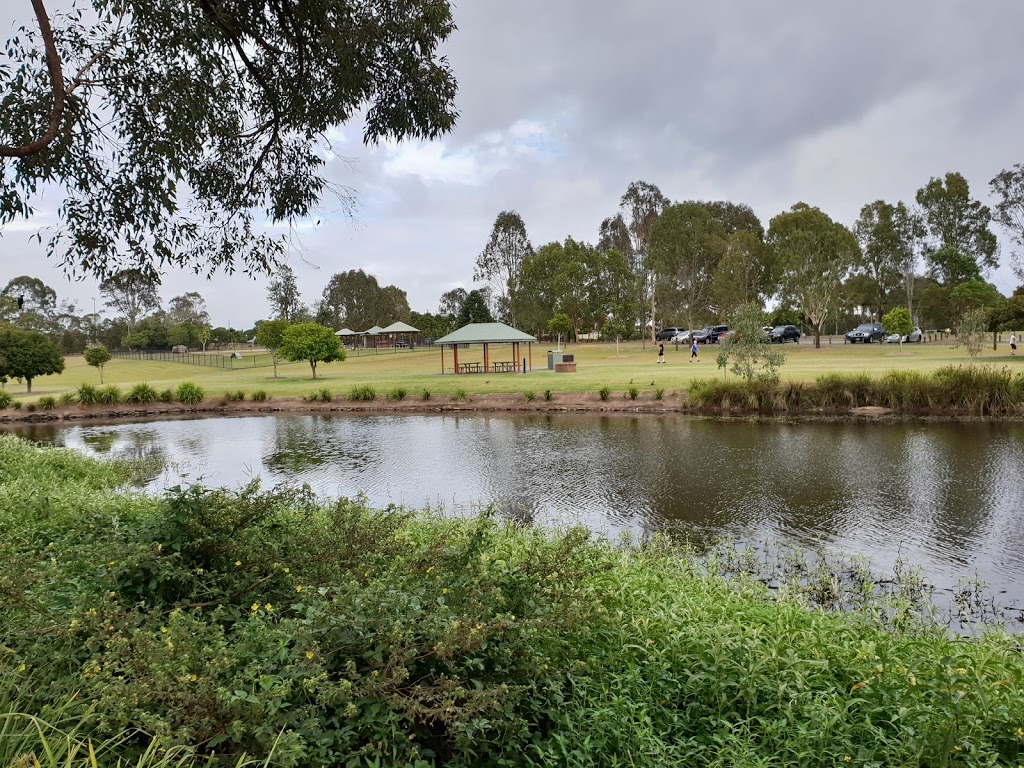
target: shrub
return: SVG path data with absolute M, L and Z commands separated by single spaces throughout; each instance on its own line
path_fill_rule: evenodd
M 1013 410 L 1021 402 L 1016 394 L 1019 390 L 1019 385 L 1015 383 L 1013 374 L 1007 367 L 997 368 L 981 365 L 970 365 L 966 366 L 949 366 L 938 370 L 933 374 L 945 404 L 959 411 L 979 415 L 1005 413 Z
M 655 400 L 662 401 L 664 397 L 665 389 L 664 388 L 656 388 L 654 394 Z
M 225 393 L 224 398 L 225 402 L 239 402 L 244 401 L 245 397 L 245 392 L 242 390 L 235 391 L 230 391 Z
M 387 393 L 387 399 L 393 401 L 401 401 L 405 399 L 407 395 L 407 389 L 400 387 L 396 387 Z
M 269 400 L 270 398 L 266 390 L 260 389 L 253 391 L 251 399 L 256 402 L 263 402 Z
M 158 400 L 164 403 L 170 403 L 174 401 L 175 395 L 172 389 L 168 388 L 159 393 Z
M 547 401 L 551 401 L 553 397 L 552 391 L 550 390 L 545 390 L 544 395 L 544 399 Z
M 118 387 L 114 385 L 108 385 L 97 390 L 96 399 L 97 402 L 104 405 L 115 405 L 120 403 L 124 400 L 122 393 Z
M 57 399 L 53 396 L 44 396 L 39 398 L 38 405 L 45 410 L 52 410 L 56 407 L 57 403 Z
M 25 407 L 28 412 L 34 412 L 38 409 L 36 403 L 27 403 Z
M 611 391 L 609 387 L 606 386 L 601 388 L 598 392 L 599 396 L 602 401 L 607 401 L 610 397 Z
M 371 385 L 358 385 L 351 388 L 348 399 L 356 402 L 368 402 L 376 399 L 376 391 Z
M 818 376 L 815 382 L 814 392 L 819 406 L 826 409 L 847 408 L 854 408 L 872 404 L 875 384 L 871 377 L 867 374 L 853 374 L 829 373 Z
M 635 385 L 630 385 L 627 391 L 627 397 L 631 400 L 636 400 L 639 394 L 639 388 Z
M 192 382 L 185 382 L 179 385 L 175 393 L 175 397 L 178 402 L 188 405 L 195 405 L 202 402 L 205 397 L 205 392 L 202 387 Z
M 535 400 L 536 393 L 532 391 L 528 391 L 523 394 L 527 402 L 531 402 Z
M 22 408 L 22 402 L 19 400 L 14 400 L 12 404 L 13 409 L 17 411 L 21 410 Z
M 148 404 L 156 402 L 160 397 L 157 391 L 147 383 L 138 383 L 129 390 L 124 399 L 126 403 L 139 404 Z
M 929 406 L 933 403 L 935 386 L 935 381 L 916 371 L 899 370 L 886 373 L 878 383 L 878 398 L 879 404 L 892 409 L 901 409 L 925 407 Z
M 11 406 L 13 399 L 12 395 L 8 392 L 0 389 L 0 409 L 5 409 Z
M 98 401 L 98 393 L 97 388 L 89 384 L 81 384 L 76 393 L 78 403 L 85 406 L 95 405 Z
M 426 401 L 430 399 L 431 393 L 429 389 L 424 388 L 421 393 L 422 400 Z
M 73 392 L 67 391 L 60 394 L 59 399 L 60 405 L 68 406 L 77 404 L 77 395 Z
M 461 389 L 457 389 L 453 395 L 453 399 L 461 401 L 468 399 L 467 392 L 463 389 L 459 388 Z

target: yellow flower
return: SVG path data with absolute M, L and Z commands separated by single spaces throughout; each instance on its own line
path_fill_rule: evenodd
M 251 611 L 254 612 L 258 611 L 260 607 L 258 603 L 253 603 L 251 606 Z
M 446 594 L 448 593 L 448 589 L 447 588 L 443 588 L 442 590 L 442 594 Z
M 298 593 L 301 593 L 303 588 L 301 587 L 303 586 L 299 585 L 295 587 L 295 591 Z
M 264 606 L 265 611 L 269 613 L 273 610 L 273 607 L 271 603 L 266 603 Z
M 852 761 L 852 756 L 848 755 L 847 754 L 844 758 L 844 762 L 847 763 L 851 763 Z
M 290 572 L 290 568 L 286 567 L 282 569 L 285 574 L 289 574 Z
M 72 627 L 76 627 L 79 625 L 79 621 L 77 619 L 73 619 L 70 623 L 71 628 Z
M 189 677 L 190 682 L 196 682 L 198 679 L 197 675 L 193 674 L 192 673 Z
M 1024 727 L 1021 727 L 1016 730 L 1016 735 L 1019 737 L 1024 738 Z
M 242 565 L 241 561 L 237 560 L 234 563 L 236 567 L 240 567 Z
M 167 633 L 168 631 L 167 627 L 161 627 L 160 631 L 162 632 L 160 633 Z
M 308 660 L 312 660 L 315 656 L 315 654 L 311 651 L 310 651 L 306 653 L 306 657 Z
M 26 670 L 26 666 L 24 663 L 20 665 L 18 669 L 19 672 L 25 672 Z

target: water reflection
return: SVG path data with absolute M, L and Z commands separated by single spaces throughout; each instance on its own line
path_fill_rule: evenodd
M 175 485 L 183 478 L 218 485 L 238 485 L 260 476 L 267 483 L 308 483 L 324 496 L 367 495 L 373 504 L 438 508 L 458 513 L 492 503 L 503 516 L 526 523 L 582 524 L 607 535 L 670 530 L 701 543 L 725 534 L 751 541 L 781 540 L 792 544 L 867 553 L 883 569 L 899 558 L 923 565 L 931 578 L 947 585 L 974 574 L 1022 599 L 1024 588 L 1024 426 L 1017 424 L 799 424 L 714 421 L 670 416 L 550 415 L 532 416 L 292 416 L 170 421 L 110 426 L 31 425 L 18 431 L 30 439 L 74 448 L 93 455 L 142 458 L 163 453 L 172 468 L 151 480 L 152 489 Z

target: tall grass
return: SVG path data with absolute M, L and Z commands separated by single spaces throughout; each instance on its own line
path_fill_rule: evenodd
M 302 489 L 175 489 L 159 499 L 115 492 L 130 476 L 130 469 L 0 436 L 0 626 L 8 701 L 0 697 L 0 722 L 11 723 L 10 739 L 0 738 L 0 766 L 32 750 L 42 766 L 91 766 L 87 745 L 103 752 L 94 765 L 177 766 L 194 744 L 226 766 L 253 756 L 284 766 L 373 765 L 402 766 L 654 766 L 1019 765 L 1024 757 L 1024 660 L 1019 639 L 995 628 L 974 639 L 956 638 L 927 620 L 896 620 L 907 607 L 882 596 L 849 611 L 811 609 L 807 595 L 830 600 L 838 591 L 826 573 L 798 589 L 769 590 L 755 578 L 721 576 L 719 562 L 697 558 L 666 539 L 611 544 L 577 528 L 550 533 L 486 515 L 454 519 L 367 508 L 356 501 L 320 502 Z M 143 731 L 161 735 L 164 754 Z M 54 725 L 35 737 L 33 722 Z
M 880 406 L 899 412 L 936 411 L 952 415 L 1014 415 L 1024 411 L 1024 374 L 1014 373 L 1009 369 L 984 366 L 957 366 L 940 369 L 931 374 L 900 370 L 887 372 L 877 379 L 864 374 L 832 373 L 820 376 L 812 383 L 788 381 L 773 385 L 736 379 L 722 380 L 701 379 L 692 381 L 688 391 L 689 402 L 698 407 L 749 410 L 766 413 L 802 410 L 843 411 L 865 406 Z

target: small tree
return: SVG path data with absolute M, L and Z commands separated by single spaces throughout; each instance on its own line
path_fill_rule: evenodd
M 766 383 L 776 383 L 780 380 L 779 369 L 784 365 L 786 357 L 780 345 L 767 344 L 763 328 L 766 323 L 766 315 L 757 305 L 744 305 L 735 312 L 732 321 L 733 334 L 722 341 L 717 358 L 718 367 L 725 369 L 732 360 L 731 372 L 749 381 L 758 381 Z
M 551 332 L 557 335 L 558 341 L 558 348 L 560 351 L 560 343 L 563 333 L 568 340 L 574 328 L 572 320 L 566 313 L 557 313 L 548 323 L 548 327 Z
M 280 348 L 282 344 L 284 332 L 290 327 L 290 323 L 284 319 L 261 321 L 257 327 L 255 338 L 257 344 L 267 349 L 272 357 L 274 369 L 274 379 L 278 378 L 278 367 Z
M 618 320 L 612 320 L 605 323 L 602 329 L 602 334 L 607 338 L 614 337 L 616 342 L 616 356 L 620 355 L 620 339 L 624 336 L 628 336 L 630 331 L 627 324 Z
M 98 368 L 100 377 L 100 384 L 104 384 L 103 377 L 103 372 L 105 364 L 111 360 L 112 356 L 105 346 L 101 345 L 94 345 L 86 348 L 84 352 L 84 358 L 88 365 Z
M 37 376 L 61 373 L 64 369 L 64 359 L 56 345 L 43 334 L 35 331 L 25 331 L 12 328 L 0 331 L 0 381 L 12 378 L 25 379 L 28 393 L 32 392 L 32 380 Z
M 963 313 L 957 325 L 958 346 L 964 346 L 969 356 L 973 361 L 980 353 L 985 343 L 985 337 L 989 322 L 989 311 L 983 308 L 974 308 Z
M 301 323 L 289 327 L 283 332 L 279 353 L 282 358 L 293 362 L 301 360 L 307 360 L 311 366 L 313 379 L 316 380 L 316 367 L 319 362 L 345 361 L 346 354 L 339 339 L 331 329 L 315 323 Z
M 896 307 L 884 316 L 882 320 L 883 328 L 886 334 L 897 334 L 899 338 L 900 350 L 902 351 L 903 338 L 913 332 L 914 326 L 912 318 L 908 309 L 903 307 Z

